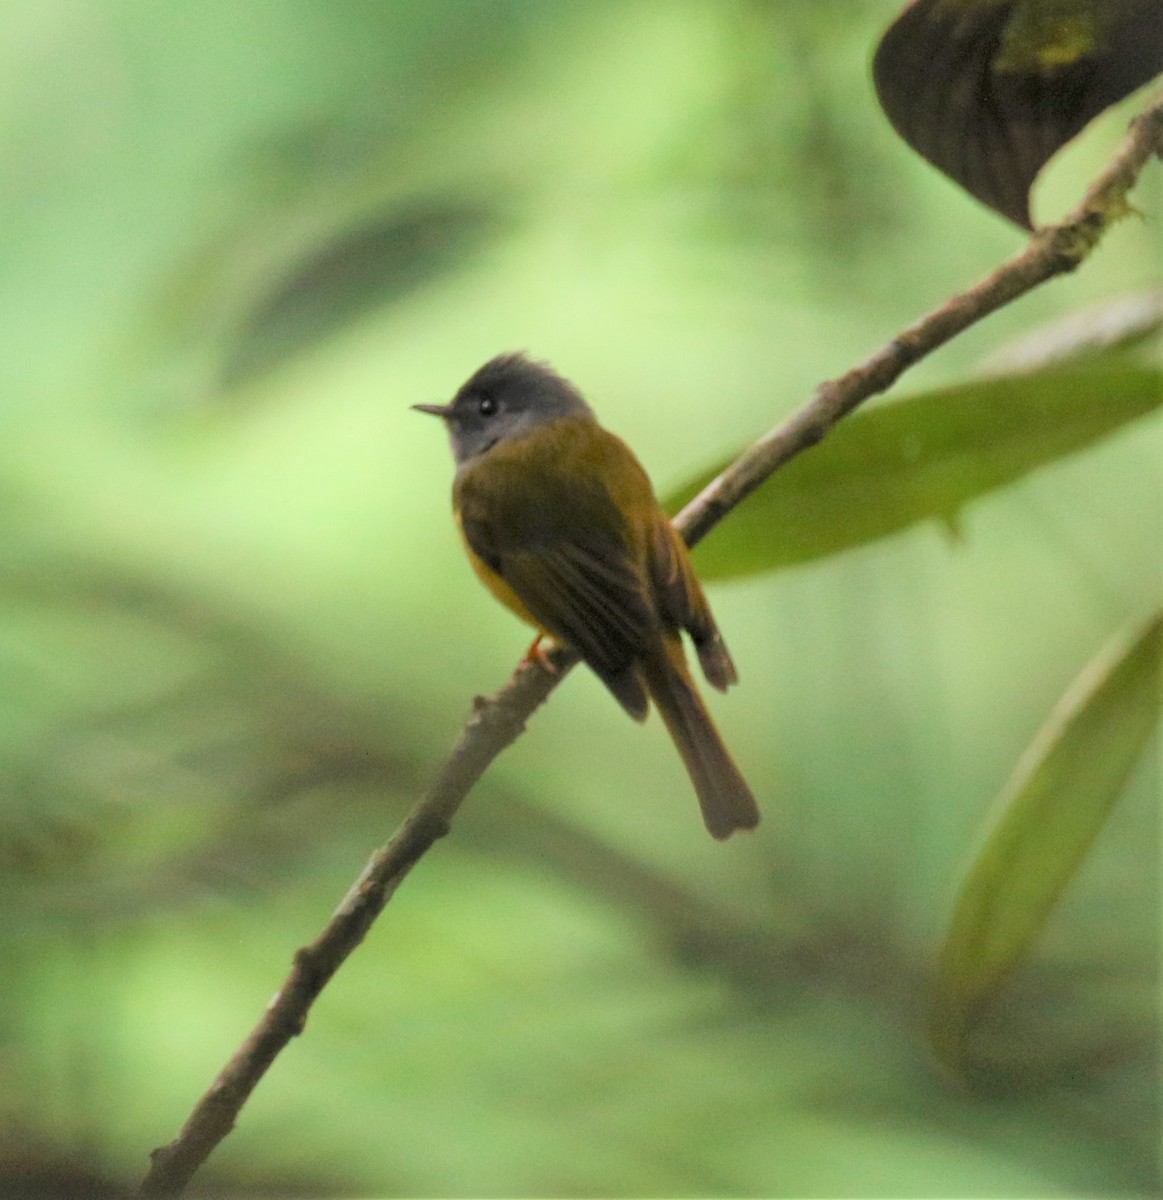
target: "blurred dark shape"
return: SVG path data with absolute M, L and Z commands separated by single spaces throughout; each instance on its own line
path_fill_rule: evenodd
M 315 246 L 258 300 L 235 335 L 222 376 L 225 386 L 236 386 L 333 334 L 374 309 L 396 301 L 465 263 L 500 225 L 498 209 L 485 203 L 457 198 L 382 213 Z

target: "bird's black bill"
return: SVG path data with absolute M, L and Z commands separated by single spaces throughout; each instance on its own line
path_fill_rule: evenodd
M 443 419 L 447 419 L 451 414 L 452 410 L 451 406 L 447 405 L 427 404 L 420 403 L 410 406 L 413 410 L 437 416 Z

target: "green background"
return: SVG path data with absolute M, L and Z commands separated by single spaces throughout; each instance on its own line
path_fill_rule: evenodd
M 482 592 L 463 560 L 449 513 L 450 458 L 441 432 L 407 406 L 442 400 L 495 352 L 525 348 L 573 378 L 667 492 L 743 446 L 917 317 L 1021 248 L 1021 234 L 965 197 L 896 139 L 874 102 L 866 64 L 895 4 L 670 0 L 620 2 L 3 0 L 0 4 L 0 1167 L 0 1188 L 69 1177 L 69 1195 L 142 1176 L 150 1148 L 169 1140 L 360 869 L 434 777 L 476 695 L 504 682 L 530 635 Z M 953 526 L 933 522 L 799 566 L 714 584 L 710 595 L 743 681 L 711 706 L 765 813 L 759 833 L 713 844 L 659 720 L 635 727 L 587 672 L 575 672 L 468 800 L 452 834 L 412 874 L 203 1173 L 206 1187 L 344 1195 L 1050 1196 L 1145 1193 L 1157 1187 L 1157 755 L 1144 762 L 985 1034 L 997 1070 L 987 1091 L 945 1079 L 932 1065 L 924 1031 L 935 956 L 986 810 L 1055 701 L 1113 630 L 1158 603 L 1161 535 L 1158 420 L 1145 420 L 967 506 Z M 908 374 L 900 394 L 966 379 L 988 353 L 1042 321 L 1158 282 L 1158 166 L 1135 195 L 1154 221 L 1123 221 L 1086 266 L 994 316 Z M 1039 219 L 1061 216 L 1117 145 L 1134 104 L 1107 114 L 1051 168 L 1034 196 Z

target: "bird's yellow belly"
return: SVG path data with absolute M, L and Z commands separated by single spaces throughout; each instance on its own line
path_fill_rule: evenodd
M 518 596 L 500 575 L 496 572 L 475 553 L 461 531 L 462 540 L 467 556 L 476 575 L 495 598 L 521 619 L 542 633 L 548 632 L 532 615 Z

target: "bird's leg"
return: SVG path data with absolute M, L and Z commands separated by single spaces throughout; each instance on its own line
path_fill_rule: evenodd
M 528 663 L 539 666 L 550 673 L 557 674 L 547 650 L 541 646 L 546 636 L 545 632 L 539 632 L 529 647 L 522 661 L 524 663 Z

